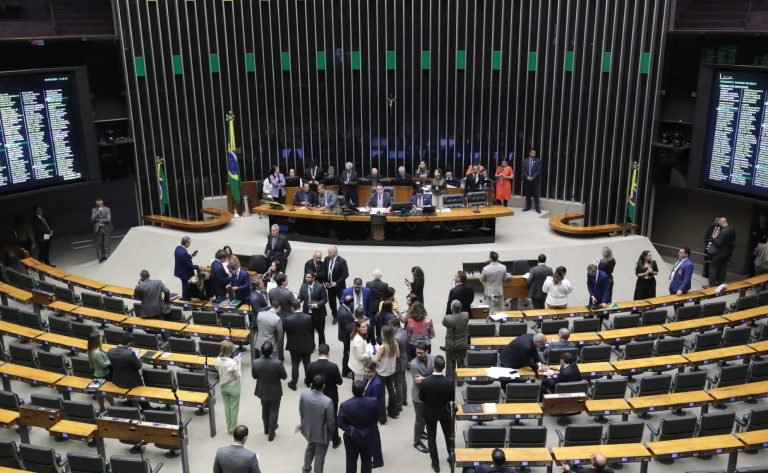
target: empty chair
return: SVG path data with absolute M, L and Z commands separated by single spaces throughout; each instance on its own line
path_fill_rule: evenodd
M 678 355 L 683 353 L 685 348 L 685 339 L 681 338 L 666 337 L 666 338 L 657 339 L 654 351 L 654 356 L 661 356 L 678 354 Z
M 18 308 L 0 305 L 0 319 L 5 322 L 14 323 L 19 323 L 20 319 L 19 313 L 20 311 Z
M 179 423 L 177 412 L 176 410 L 146 410 L 144 413 L 144 419 L 148 422 L 173 425 L 178 425 Z M 176 451 L 179 447 L 159 444 L 155 444 L 156 447 L 161 449 L 170 450 L 164 455 L 168 458 L 174 458 L 179 455 Z
M 748 326 L 744 326 L 740 327 L 726 327 L 722 336 L 722 347 L 727 347 L 747 344 L 750 340 L 752 329 Z
M 125 314 L 127 311 L 123 299 L 105 296 L 103 298 L 103 308 L 108 311 L 121 314 Z
M 707 372 L 702 370 L 689 372 L 677 373 L 675 377 L 673 392 L 682 392 L 703 391 L 705 387 L 707 379 Z
M 469 429 L 464 431 L 464 438 L 467 448 L 483 448 L 504 447 L 507 434 L 506 427 L 481 425 L 471 425 Z
M 174 378 L 173 371 L 151 368 L 145 368 L 141 370 L 145 386 L 149 386 L 170 389 L 174 386 Z
M 729 434 L 733 431 L 735 416 L 735 412 L 729 412 L 725 413 L 713 413 L 701 414 L 697 431 L 697 436 L 701 437 L 705 436 Z
M 73 335 L 72 334 L 72 330 L 70 318 L 59 316 L 53 314 L 48 317 L 49 329 L 51 333 L 69 336 Z
M 55 286 L 54 291 L 54 295 L 56 299 L 74 304 L 77 304 L 80 300 L 80 299 L 73 290 L 67 287 L 59 286 Z
M 725 387 L 737 385 L 746 383 L 749 372 L 749 365 L 745 364 L 739 364 L 737 365 L 727 365 L 722 367 L 717 375 L 713 378 L 708 378 L 711 388 Z
M 207 375 L 205 372 L 185 372 L 179 371 L 176 375 L 178 389 L 199 392 L 209 392 L 212 388 Z
M 103 309 L 103 304 L 102 295 L 88 292 L 82 292 L 81 297 L 82 305 L 85 307 L 97 309 Z
M 19 313 L 19 321 L 22 325 L 40 330 L 46 330 L 47 324 L 43 320 L 41 315 L 30 311 L 20 310 Z
M 564 432 L 559 429 L 555 429 L 559 440 L 559 446 L 574 446 L 595 445 L 601 442 L 603 433 L 603 429 L 601 425 L 567 425 Z
M 41 473 L 62 473 L 67 471 L 67 461 L 54 451 L 54 449 L 27 444 L 21 444 L 19 447 L 19 453 L 26 470 Z
M 445 208 L 459 208 L 464 207 L 464 196 L 461 194 L 446 194 L 443 198 L 443 203 Z
M 83 339 L 87 339 L 91 333 L 98 331 L 97 326 L 87 322 L 73 321 L 71 322 L 72 332 L 72 336 L 78 338 Z
M 61 354 L 55 354 L 48 352 L 40 351 L 37 353 L 39 368 L 48 371 L 59 373 L 64 375 L 68 375 L 70 366 L 67 362 L 65 355 Z
M 161 351 L 165 349 L 166 343 L 159 334 L 154 334 L 138 332 L 134 332 L 134 338 L 133 343 L 135 347 L 144 349 Z
M 500 384 L 497 382 L 487 385 L 468 385 L 465 391 L 462 392 L 464 401 L 468 403 L 498 403 L 501 392 Z
M 662 419 L 657 429 L 650 424 L 647 424 L 653 435 L 651 439 L 660 441 L 667 440 L 683 439 L 693 437 L 697 426 L 698 418 L 691 416 L 685 416 L 677 418 L 666 417 Z
M 80 355 L 70 358 L 72 369 L 72 374 L 75 376 L 87 378 L 94 378 L 94 371 L 90 364 L 88 358 Z
M 92 424 L 96 424 L 96 412 L 93 405 L 89 402 L 81 402 L 66 400 L 63 403 L 64 415 L 68 420 Z
M 38 280 L 37 282 L 36 280 L 36 287 L 37 291 L 47 293 L 51 295 L 55 293 L 55 284 L 46 281 L 42 281 Z
M 541 390 L 541 386 L 536 383 L 510 383 L 506 385 L 505 402 L 508 403 L 535 403 L 539 401 Z
M 755 330 L 754 335 L 755 341 L 761 341 L 768 340 L 768 324 L 762 323 L 764 324 L 757 324 Z
M 737 427 L 739 431 L 744 432 L 759 430 L 768 429 L 768 407 L 763 407 L 751 410 L 740 418 L 737 416 L 735 420 L 739 427 Z
M 243 329 L 247 328 L 246 317 L 247 316 L 239 314 L 233 313 L 222 313 L 220 316 L 220 323 L 222 327 L 228 327 L 234 329 Z
M 580 362 L 584 363 L 597 362 L 606 362 L 610 361 L 611 355 L 611 347 L 608 345 L 596 345 L 592 346 L 586 346 L 582 348 L 580 355 Z
M 527 324 L 523 322 L 506 322 L 500 324 L 498 330 L 498 336 L 511 336 L 516 337 L 521 335 L 527 332 L 528 328 Z
M 23 404 L 23 402 L 16 393 L 8 391 L 0 391 L 0 409 L 10 410 L 15 411 L 19 411 L 19 406 Z
M 555 387 L 555 394 L 568 393 L 583 393 L 587 394 L 589 391 L 589 383 L 585 380 L 580 381 L 572 382 L 565 382 L 557 383 Z
M 15 285 L 22 289 L 29 291 L 35 289 L 35 279 L 28 275 L 17 272 L 14 276 Z
M 634 341 L 629 343 L 625 346 L 623 358 L 627 360 L 631 359 L 644 358 L 652 356 L 655 344 L 655 341 L 651 340 L 645 341 Z
M 107 473 L 107 463 L 105 458 L 100 455 L 96 454 L 68 452 L 67 457 L 70 473 Z
M 508 448 L 530 448 L 545 447 L 547 438 L 547 428 L 543 426 L 514 425 L 508 428 Z
M 12 342 L 9 346 L 9 352 L 12 363 L 34 368 L 37 368 L 37 362 L 36 351 L 32 346 L 20 345 Z
M 593 382 L 591 399 L 597 400 L 604 399 L 611 399 L 624 398 L 627 386 L 627 380 L 624 378 L 618 378 L 616 379 L 598 379 Z
M 192 322 L 195 324 L 201 325 L 218 326 L 219 324 L 218 314 L 216 312 L 208 311 L 192 311 Z
M 148 459 L 142 459 L 129 456 L 112 456 L 110 459 L 110 465 L 111 473 L 156 473 L 163 465 L 163 463 L 158 463 L 153 469 L 151 466 Z
M 548 335 L 557 334 L 561 328 L 568 328 L 570 322 L 566 319 L 559 320 L 544 320 L 541 325 L 541 333 Z
M 112 328 L 108 327 L 104 329 L 104 341 L 109 344 L 118 345 L 122 343 L 123 336 L 125 331 L 121 329 Z
M 466 363 L 468 367 L 488 367 L 497 366 L 498 353 L 495 351 L 486 350 L 488 351 L 471 351 L 467 352 Z
M 750 383 L 756 382 L 767 381 L 768 379 L 768 361 L 765 360 L 761 361 L 752 361 L 751 365 L 750 365 L 748 378 Z
M 0 440 L 0 466 L 2 467 L 20 469 L 22 468 L 21 460 L 17 448 L 16 441 Z
M 759 307 L 764 305 L 768 305 L 768 290 L 764 290 L 762 291 L 757 293 L 757 306 Z
M 468 333 L 469 337 L 479 337 L 496 336 L 496 324 L 483 321 L 470 321 L 468 325 Z
M 56 396 L 37 394 L 31 394 L 29 405 L 51 409 L 63 410 L 63 405 L 61 397 Z
M 687 350 L 691 352 L 700 351 L 719 348 L 722 341 L 722 334 L 717 330 L 696 334 L 691 345 L 686 345 Z
M 754 308 L 758 306 L 758 298 L 757 294 L 751 294 L 753 295 L 739 297 L 736 301 L 731 307 L 732 311 L 739 311 L 746 310 Z
M 551 365 L 555 365 L 559 364 L 561 356 L 566 353 L 570 353 L 575 360 L 578 355 L 578 349 L 574 347 L 572 348 L 562 347 L 564 348 L 556 348 L 546 351 L 547 357 L 544 363 Z
M 572 333 L 586 333 L 597 332 L 601 330 L 601 318 L 587 318 L 585 319 L 581 319 L 573 320 L 572 325 Z
M 179 307 L 172 307 L 170 313 L 167 314 L 166 317 L 168 321 L 179 322 L 186 322 L 187 320 L 183 314 L 183 310 Z
M 611 328 L 616 329 L 631 328 L 638 327 L 640 323 L 641 314 L 621 314 L 613 317 L 612 324 Z
M 667 374 L 643 376 L 637 384 L 629 385 L 630 391 L 636 396 L 641 396 L 665 394 L 670 392 L 672 381 L 672 376 Z
M 197 345 L 195 339 L 190 339 L 175 337 L 169 337 L 168 342 L 168 350 L 174 353 L 189 354 L 197 354 Z
M 663 324 L 667 322 L 668 314 L 667 310 L 663 308 L 658 309 L 648 310 L 642 313 L 640 323 L 642 326 L 655 325 L 659 325 Z
M 645 427 L 645 422 L 632 421 L 630 422 L 619 422 L 607 424 L 606 432 L 604 442 L 606 444 L 641 443 Z
M 199 351 L 201 356 L 206 357 L 216 357 L 219 355 L 221 347 L 221 342 L 214 341 L 200 340 L 198 344 Z M 212 364 L 213 360 L 209 363 Z
M 675 320 L 680 321 L 691 320 L 699 318 L 702 316 L 702 310 L 701 305 L 689 305 L 687 306 L 681 306 L 676 309 L 675 314 Z
M 727 304 L 726 301 L 717 301 L 713 302 L 709 302 L 701 304 L 702 317 L 717 316 L 725 314 Z

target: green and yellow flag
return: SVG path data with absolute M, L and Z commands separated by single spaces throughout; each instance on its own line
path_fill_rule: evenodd
M 157 179 L 159 195 L 160 212 L 162 216 L 168 211 L 169 203 L 168 188 L 163 158 L 157 156 L 156 161 Z
M 627 200 L 627 215 L 631 223 L 635 223 L 636 219 L 636 208 L 638 193 L 638 163 L 634 161 L 631 171 L 631 175 L 630 188 Z
M 236 205 L 239 205 L 241 201 L 239 167 L 237 159 L 235 140 L 234 117 L 233 113 L 231 111 L 226 115 L 227 127 L 227 161 L 228 181 L 230 188 L 231 194 Z

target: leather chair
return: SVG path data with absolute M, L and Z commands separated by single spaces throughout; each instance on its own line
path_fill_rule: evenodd
M 19 448 L 19 453 L 24 464 L 25 469 L 39 473 L 63 473 L 67 471 L 67 460 L 55 452 L 54 449 L 27 444 L 21 444 Z
M 610 361 L 611 355 L 611 347 L 607 345 L 593 345 L 589 346 L 584 346 L 581 351 L 580 356 L 580 363 L 601 362 L 606 362 Z M 599 323 L 599 319 L 596 319 Z
M 473 425 L 463 432 L 465 443 L 467 448 L 485 448 L 504 447 L 507 436 L 507 432 L 506 427 L 481 425 Z
M 12 468 L 17 469 L 22 469 L 23 465 L 18 451 L 16 441 L 0 440 L 0 467 Z
M 68 452 L 67 457 L 70 473 L 107 473 L 108 471 L 106 459 L 100 455 L 74 452 Z

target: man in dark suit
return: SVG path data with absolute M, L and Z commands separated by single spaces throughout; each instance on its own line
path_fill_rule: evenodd
M 339 208 L 339 204 L 338 197 L 337 193 L 326 189 L 325 184 L 320 184 L 318 187 L 318 206 L 319 210 L 324 211 L 332 212 Z
M 298 205 L 308 207 L 312 207 L 317 205 L 317 197 L 316 193 L 310 190 L 310 183 L 305 181 L 302 188 L 298 191 L 296 193 L 293 201 L 294 205 Z
M 689 259 L 690 249 L 686 247 L 678 249 L 678 259 L 673 266 L 670 276 L 669 294 L 674 295 L 680 295 L 690 292 L 692 277 L 694 270 L 694 265 Z
M 322 392 L 333 401 L 333 411 L 335 415 L 338 411 L 339 401 L 338 387 L 343 383 L 343 379 L 337 365 L 329 360 L 329 346 L 326 344 L 320 344 L 318 348 L 318 359 L 310 364 L 308 368 L 305 372 L 305 383 L 308 388 L 313 378 L 318 374 L 323 375 L 326 381 Z M 338 448 L 341 442 L 337 429 L 334 429 L 333 436 L 333 449 Z
M 375 193 L 371 195 L 371 196 L 366 204 L 366 208 L 387 208 L 391 207 L 392 203 L 392 198 L 389 192 L 385 192 L 383 183 L 378 183 L 375 189 Z
M 571 333 L 568 328 L 562 327 L 564 328 L 559 329 L 557 338 L 553 337 L 554 341 L 551 341 L 541 353 L 540 357 L 545 363 L 549 362 L 550 363 L 557 360 L 549 360 L 549 351 L 564 348 L 576 348 L 576 344 L 569 342 L 569 338 Z
M 50 241 L 54 234 L 53 230 L 49 225 L 45 218 L 43 209 L 39 206 L 34 206 L 34 216 L 32 219 L 35 237 L 35 241 L 39 249 L 38 258 L 40 261 L 46 264 L 51 265 L 49 256 L 50 252 Z
M 270 305 L 268 300 L 264 291 L 264 282 L 260 279 L 256 278 L 256 279 L 251 280 L 251 292 L 249 302 L 251 308 L 251 312 L 249 315 L 250 326 L 252 331 L 256 329 L 256 318 L 258 313 L 269 309 Z
M 528 156 L 523 160 L 523 171 L 522 175 L 523 187 L 523 193 L 526 197 L 526 205 L 523 211 L 527 211 L 531 209 L 531 200 L 534 199 L 535 209 L 537 213 L 541 213 L 540 208 L 540 187 L 541 181 L 540 177 L 541 171 L 541 162 L 535 149 L 531 149 Z
M 595 265 L 590 263 L 587 268 L 587 285 L 589 296 L 589 305 L 594 306 L 605 307 L 611 304 L 612 297 L 613 281 L 609 275 Z
M 480 191 L 484 189 L 485 181 L 483 177 L 480 173 L 479 166 L 476 164 L 472 166 L 472 172 L 466 176 L 465 181 L 465 193 Z
M 354 168 L 354 164 L 348 161 L 345 165 L 345 169 L 341 175 L 341 179 L 342 191 L 347 201 L 356 204 L 357 198 L 358 173 Z
M 274 279 L 274 281 L 277 285 L 277 287 L 271 289 L 268 294 L 270 302 L 277 302 L 281 308 L 278 314 L 281 318 L 283 318 L 291 313 L 291 309 L 292 303 L 295 299 L 294 294 L 287 288 L 288 280 L 286 275 L 280 272 Z
M 424 195 L 424 190 L 420 186 L 415 195 L 411 197 L 411 202 L 415 208 L 422 208 L 425 206 L 432 206 L 432 200 L 430 195 Z
M 548 276 L 552 276 L 553 272 L 552 268 L 546 265 L 546 255 L 540 254 L 538 257 L 538 264 L 529 270 L 529 275 L 526 283 L 529 293 L 529 298 L 531 299 L 534 309 L 545 309 L 545 304 L 546 294 L 541 290 L 544 282 Z
M 214 261 L 211 264 L 211 285 L 213 293 L 216 298 L 227 297 L 227 286 L 229 283 L 230 274 L 227 268 L 228 255 L 222 250 L 217 250 Z
M 249 274 L 235 262 L 229 262 L 228 267 L 231 277 L 228 286 L 227 285 L 228 290 L 232 292 L 234 299 L 243 302 L 250 300 L 251 287 Z
M 151 280 L 149 272 L 143 269 L 140 273 L 140 280 L 135 288 L 133 298 L 139 300 L 141 305 L 139 317 L 146 318 L 162 317 L 171 313 L 171 308 L 169 304 L 170 290 L 159 280 Z
M 607 458 L 603 454 L 599 453 L 594 453 L 591 458 L 591 466 L 588 468 L 579 469 L 580 473 L 613 473 L 613 470 L 607 468 Z M 570 468 L 568 464 L 564 462 L 561 462 L 563 473 L 570 473 Z
M 572 382 L 581 381 L 582 377 L 579 369 L 571 353 L 563 353 L 560 358 L 560 367 L 557 377 L 552 376 L 542 381 L 542 387 L 550 393 L 554 393 L 556 384 L 566 382 Z
M 456 188 L 460 187 L 461 184 L 459 179 L 455 177 L 452 171 L 447 169 L 445 172 L 445 177 L 447 185 Z
M 367 314 L 369 307 L 369 289 L 363 286 L 362 278 L 354 278 L 352 287 L 348 287 L 341 291 L 340 300 L 344 300 L 347 295 L 351 295 L 353 298 L 353 303 L 352 312 L 358 308 L 362 308 Z
M 133 334 L 129 332 L 124 332 L 122 336 L 122 340 L 121 344 L 110 350 L 107 355 L 112 367 L 112 382 L 117 386 L 124 389 L 130 389 L 144 385 L 143 380 L 141 375 L 142 363 L 137 354 L 132 350 L 133 346 Z M 151 409 L 150 403 L 141 400 L 138 405 L 144 410 Z M 133 405 L 135 401 L 129 401 L 129 404 Z
M 366 177 L 370 182 L 370 186 L 374 188 L 375 188 L 377 184 L 381 181 L 382 177 L 380 176 L 377 168 L 373 167 L 372 169 L 371 167 L 370 174 Z
M 407 173 L 405 167 L 403 166 L 399 166 L 398 171 L 395 177 L 395 180 L 398 181 L 402 182 L 407 181 L 411 181 L 412 177 L 411 174 Z
M 264 427 L 264 432 L 268 437 L 268 441 L 273 441 L 275 437 L 275 432 L 277 425 L 282 392 L 281 380 L 287 379 L 287 374 L 283 365 L 280 361 L 272 357 L 273 349 L 273 345 L 269 342 L 265 342 L 262 346 L 260 352 L 260 357 L 252 360 L 252 376 L 256 381 L 255 395 L 261 400 L 262 412 L 262 419 Z
M 437 355 L 434 359 L 433 371 L 431 375 L 420 380 L 419 398 L 423 402 L 424 418 L 427 430 L 428 446 L 433 472 L 440 472 L 440 466 L 436 440 L 437 430 L 437 424 L 439 423 L 444 436 L 450 463 L 453 454 L 450 442 L 452 434 L 452 419 L 451 405 L 454 400 L 455 393 L 452 381 L 444 376 L 445 360 L 443 356 Z
M 540 333 L 533 334 L 529 332 L 517 337 L 504 348 L 500 350 L 499 356 L 500 366 L 504 367 L 517 369 L 526 366 L 530 367 L 538 379 L 538 369 L 540 361 L 539 350 L 546 346 L 546 336 Z
M 378 311 L 380 303 L 389 286 L 387 283 L 381 280 L 383 275 L 380 269 L 375 269 L 372 274 L 373 278 L 371 281 L 366 282 L 366 286 L 369 290 L 369 299 L 367 316 L 372 319 Z
M 311 315 L 312 324 L 318 335 L 318 344 L 322 344 L 326 342 L 325 337 L 325 320 L 327 316 L 327 311 L 326 304 L 328 303 L 329 295 L 323 284 L 315 281 L 314 273 L 310 272 L 305 275 L 305 280 L 300 289 L 298 295 L 298 302 L 303 303 L 303 311 Z
M 506 457 L 504 451 L 500 448 L 494 448 L 491 454 L 491 457 L 493 464 L 492 466 L 486 465 L 480 465 L 475 469 L 475 473 L 516 473 L 514 468 L 510 468 L 506 467 Z
M 346 454 L 346 473 L 353 473 L 357 471 L 357 458 L 360 457 L 360 473 L 371 473 L 373 460 L 374 452 L 381 449 L 381 439 L 377 424 L 378 418 L 378 406 L 376 400 L 362 396 L 365 387 L 362 381 L 355 381 L 352 386 L 353 397 L 340 405 L 337 420 L 338 427 L 344 431 L 344 439 Z
M 110 208 L 105 206 L 102 198 L 97 198 L 95 202 L 95 206 L 92 210 L 91 217 L 91 222 L 94 224 L 95 244 L 97 251 L 97 258 L 100 263 L 106 260 L 110 255 L 111 235 L 113 231 L 113 227 Z
M 328 255 L 324 261 L 324 266 L 326 278 L 325 285 L 327 289 L 328 302 L 330 306 L 333 320 L 333 324 L 337 324 L 337 307 L 340 294 L 346 287 L 346 280 L 349 276 L 349 272 L 346 260 L 338 255 L 338 249 L 335 245 L 328 248 Z
M 213 473 L 261 473 L 259 466 L 257 454 L 249 450 L 244 447 L 249 432 L 247 427 L 243 425 L 238 425 L 234 430 L 233 434 L 234 442 L 230 445 L 218 449 L 215 456 L 213 469 Z
M 317 187 L 320 182 L 323 178 L 324 174 L 323 170 L 320 168 L 314 160 L 312 160 L 309 167 L 305 169 L 305 173 L 304 175 L 305 181 L 309 183 L 312 187 Z
M 291 390 L 296 391 L 299 377 L 299 363 L 303 364 L 305 377 L 306 377 L 311 357 L 315 347 L 314 341 L 313 324 L 311 316 L 301 311 L 301 303 L 295 300 L 292 305 L 293 313 L 285 317 L 282 322 L 284 332 L 286 339 L 286 350 L 290 352 L 291 356 L 291 381 L 287 384 Z
M 194 264 L 192 260 L 199 252 L 195 251 L 191 254 L 187 251 L 191 243 L 191 239 L 188 235 L 181 238 L 180 245 L 175 248 L 174 255 L 175 262 L 174 271 L 174 276 L 178 278 L 181 282 L 183 300 L 191 300 L 188 287 L 188 280 L 194 275 L 195 271 L 199 270 L 199 266 Z
M 318 250 L 313 253 L 313 257 L 305 263 L 303 274 L 311 272 L 315 274 L 315 281 L 326 281 L 325 270 L 322 253 L 322 252 Z
M 471 305 L 474 299 L 474 290 L 466 284 L 467 276 L 464 271 L 457 271 L 454 277 L 455 286 L 449 291 L 449 294 L 446 309 L 446 314 L 451 314 L 451 303 L 454 299 L 460 301 L 462 305 L 462 311 L 469 313 L 471 312 Z
M 376 373 L 378 365 L 373 361 L 367 361 L 364 367 L 364 379 L 366 384 L 364 392 L 364 396 L 369 397 L 376 398 L 379 403 L 379 420 L 382 425 L 386 424 L 387 420 L 385 401 L 385 383 L 382 377 Z
M 342 375 L 345 377 L 351 377 L 352 372 L 348 366 L 350 351 L 350 335 L 355 325 L 354 306 L 354 300 L 352 294 L 346 294 L 342 299 L 337 311 L 338 339 L 343 344 Z
M 271 227 L 267 243 L 265 247 L 265 255 L 270 263 L 276 262 L 280 271 L 284 272 L 287 264 L 287 260 L 291 250 L 290 244 L 287 238 L 279 232 L 279 226 L 274 223 Z
M 729 225 L 726 217 L 721 217 L 719 221 L 720 230 L 716 237 L 713 239 L 709 253 L 711 257 L 709 281 L 709 287 L 714 287 L 725 282 L 728 262 L 733 252 L 735 244 L 735 231 L 733 227 Z
M 711 260 L 710 250 L 711 248 L 712 242 L 719 233 L 720 229 L 719 222 L 720 217 L 715 217 L 713 224 L 708 227 L 705 234 L 704 241 L 705 245 L 704 250 L 703 277 L 709 279 L 709 272 Z

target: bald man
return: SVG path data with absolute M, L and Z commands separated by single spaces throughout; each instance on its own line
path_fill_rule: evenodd
M 606 473 L 613 471 L 607 468 L 607 458 L 603 454 L 598 452 L 592 455 L 591 460 L 591 467 L 582 469 L 580 473 Z M 569 465 L 564 462 L 560 462 L 563 468 L 563 472 L 567 473 L 571 471 Z
M 326 281 L 324 265 L 322 252 L 318 250 L 313 253 L 313 257 L 305 263 L 304 272 L 305 275 L 310 272 L 315 273 L 315 279 L 318 281 Z

